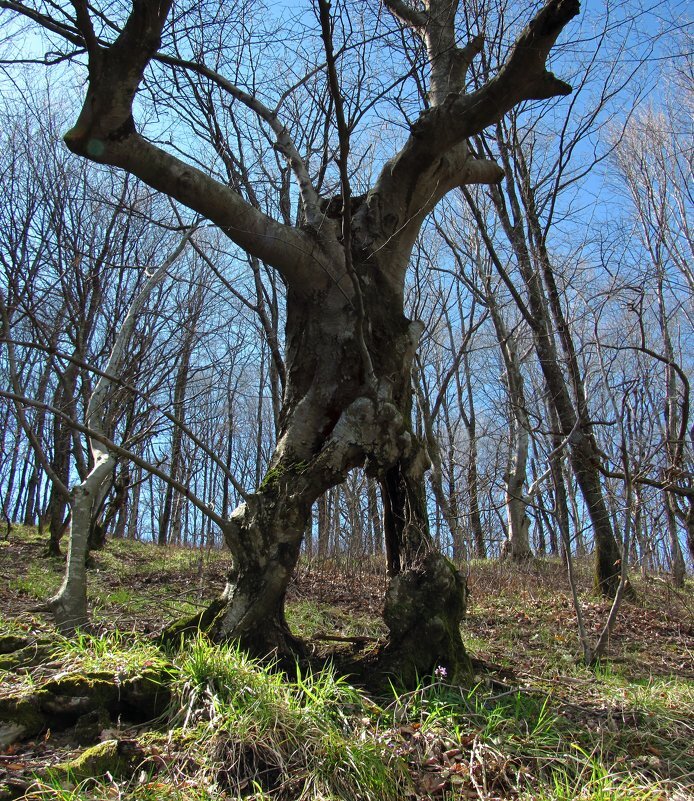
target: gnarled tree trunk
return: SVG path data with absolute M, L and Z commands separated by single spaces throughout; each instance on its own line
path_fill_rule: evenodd
M 287 317 L 287 385 L 280 423 L 280 438 L 262 485 L 233 514 L 223 533 L 234 558 L 234 567 L 211 628 L 218 639 L 235 638 L 257 655 L 274 654 L 291 659 L 301 647 L 285 623 L 284 600 L 310 516 L 312 504 L 331 487 L 343 481 L 351 469 L 363 465 L 379 482 L 382 490 L 386 549 L 391 582 L 383 614 L 391 635 L 383 657 L 385 666 L 414 678 L 444 663 L 454 676 L 469 672 L 470 665 L 459 633 L 465 606 L 462 578 L 450 562 L 436 552 L 428 527 L 424 475 L 429 462 L 424 445 L 413 435 L 410 416 L 412 399 L 411 365 L 422 326 L 405 318 L 400 297 L 383 304 L 387 287 L 380 284 L 375 274 L 373 285 L 362 297 L 372 326 L 365 337 L 352 304 L 329 279 L 308 297 L 289 293 Z M 361 355 L 365 344 L 371 366 L 366 369 Z M 368 266 L 356 265 L 363 275 Z

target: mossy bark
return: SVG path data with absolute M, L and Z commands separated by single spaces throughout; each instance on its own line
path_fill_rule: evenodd
M 386 593 L 384 608 L 384 620 L 389 630 L 388 642 L 377 664 L 384 673 L 396 675 L 403 684 L 410 687 L 438 667 L 444 667 L 451 681 L 466 683 L 471 678 L 472 666 L 461 639 L 461 627 L 466 611 L 467 592 L 465 579 L 452 562 L 436 550 L 429 531 L 423 477 L 425 454 L 415 452 L 416 457 L 398 462 L 387 474 L 384 483 L 384 495 L 387 559 L 391 580 Z
M 165 627 L 159 635 L 158 640 L 161 646 L 168 648 L 177 648 L 186 640 L 195 636 L 200 632 L 208 632 L 214 627 L 214 622 L 218 616 L 226 608 L 226 602 L 222 599 L 216 599 L 204 609 L 194 615 L 174 621 Z
M 455 14 L 426 7 L 414 24 L 423 33 L 430 69 L 429 103 L 414 122 L 403 146 L 383 165 L 367 193 L 353 198 L 344 168 L 340 199 L 321 198 L 287 131 L 277 119 L 270 125 L 278 135 L 277 149 L 285 155 L 299 182 L 303 224 L 295 227 L 269 218 L 232 188 L 154 144 L 138 131 L 132 107 L 148 64 L 159 49 L 171 2 L 137 3 L 113 45 L 88 47 L 89 82 L 78 120 L 63 139 L 71 152 L 127 171 L 216 224 L 240 249 L 278 270 L 287 288 L 286 380 L 279 441 L 269 469 L 307 464 L 294 483 L 259 487 L 236 512 L 223 533 L 237 564 L 223 597 L 228 607 L 215 620 L 217 635 L 247 641 L 256 649 L 293 650 L 294 644 L 283 617 L 284 599 L 312 502 L 358 465 L 381 480 L 398 461 L 410 461 L 415 448 L 410 410 L 412 361 L 422 327 L 404 315 L 407 270 L 423 222 L 441 199 L 460 185 L 498 183 L 504 172 L 490 160 L 475 158 L 466 143 L 523 101 L 568 94 L 572 88 L 546 70 L 545 63 L 563 27 L 579 12 L 578 0 L 549 0 L 521 33 L 502 71 L 470 95 L 465 92 L 467 66 L 480 47 L 480 37 L 463 49 L 456 47 Z M 421 584 L 441 588 L 438 569 L 429 577 L 430 560 L 411 559 L 406 546 L 400 572 L 418 571 Z M 93 38 L 87 11 L 76 22 L 85 41 Z M 434 550 L 426 526 L 418 526 L 424 552 Z M 347 158 L 347 148 L 340 147 L 340 162 Z
M 37 734 L 45 728 L 45 717 L 40 710 L 34 699 L 29 697 L 9 697 L 0 698 L 0 747 L 6 747 L 12 743 Z
M 387 590 L 384 611 L 384 619 L 390 631 L 389 641 L 377 663 L 380 670 L 394 675 L 406 686 L 414 686 L 421 679 L 432 674 L 437 667 L 444 667 L 449 682 L 467 684 L 472 676 L 472 663 L 464 648 L 460 627 L 466 610 L 466 590 L 464 578 L 452 563 L 439 553 L 432 551 L 419 561 L 394 577 Z

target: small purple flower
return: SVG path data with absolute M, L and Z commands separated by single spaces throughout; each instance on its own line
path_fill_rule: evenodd
M 433 676 L 438 680 L 446 679 L 447 675 L 447 670 L 444 666 L 439 666 L 435 668 Z

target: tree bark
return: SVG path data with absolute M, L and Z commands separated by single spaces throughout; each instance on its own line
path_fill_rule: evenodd
M 549 401 L 555 410 L 561 433 L 568 443 L 570 463 L 581 491 L 591 521 L 595 543 L 595 589 L 602 594 L 613 597 L 619 583 L 620 550 L 615 539 L 603 492 L 598 464 L 601 457 L 594 436 L 577 370 L 571 370 L 573 389 L 578 391 L 577 402 L 574 403 L 561 367 L 554 336 L 550 306 L 544 290 L 542 275 L 546 280 L 551 273 L 548 257 L 544 249 L 539 264 L 534 263 L 524 229 L 524 220 L 514 180 L 514 168 L 511 161 L 511 149 L 499 124 L 497 125 L 497 139 L 506 171 L 506 188 L 511 209 L 510 215 L 500 189 L 492 188 L 492 199 L 515 255 L 527 294 L 527 308 L 514 289 L 517 302 L 532 331 L 537 355 L 547 388 Z M 552 307 L 555 316 L 561 323 L 562 344 L 570 356 L 573 352 L 567 327 L 560 316 L 555 303 Z M 484 226 L 484 221 L 470 194 L 466 193 L 467 200 L 480 225 Z M 494 253 L 497 268 L 508 280 L 508 275 Z M 484 239 L 494 250 L 487 234 Z M 531 187 L 523 186 L 525 192 L 531 191 Z
M 445 421 L 449 436 L 448 458 L 447 471 L 448 469 L 447 494 L 444 489 L 442 457 L 441 450 L 434 428 L 430 405 L 425 388 L 419 387 L 419 404 L 422 416 L 427 450 L 431 463 L 431 468 L 429 478 L 436 502 L 450 532 L 452 540 L 453 559 L 457 563 L 463 560 L 466 555 L 464 536 L 458 517 L 456 490 L 454 483 L 454 459 L 452 430 L 450 424 L 450 420 L 445 402 L 442 404 Z
M 687 546 L 689 551 L 690 560 L 694 565 L 694 502 L 691 502 L 689 506 L 685 521 L 686 523 Z
M 48 554 L 55 556 L 61 555 L 60 542 L 66 530 L 66 512 L 71 498 L 65 496 L 61 488 L 54 483 L 52 487 L 47 511 L 49 528 Z M 67 424 L 56 417 L 53 424 L 53 453 L 51 461 L 51 467 L 64 486 L 70 486 L 70 459 L 72 448 L 72 432 Z M 53 402 L 55 407 L 68 414 L 73 405 L 78 371 L 76 363 L 70 363 L 60 378 Z
M 529 443 L 530 424 L 527 412 L 523 378 L 514 335 L 507 327 L 497 303 L 490 276 L 479 264 L 478 271 L 484 284 L 484 296 L 493 322 L 505 369 L 505 382 L 510 409 L 509 422 L 509 449 L 505 479 L 506 488 L 507 540 L 502 545 L 502 556 L 508 555 L 514 561 L 518 563 L 526 561 L 532 557 L 529 539 L 530 520 L 527 513 L 528 501 L 525 492 Z
M 88 623 L 86 560 L 88 544 L 94 509 L 100 505 L 102 488 L 113 469 L 115 461 L 104 448 L 96 446 L 93 450 L 93 466 L 85 480 L 71 490 L 71 494 L 68 551 L 66 569 L 63 581 L 56 595 L 51 598 L 48 603 L 55 616 L 56 624 L 62 633 L 68 633 Z
M 667 493 L 664 499 L 664 503 L 669 545 L 670 557 L 670 570 L 673 586 L 680 589 L 684 588 L 686 573 L 686 567 L 679 539 L 677 522 L 677 518 L 673 508 L 675 501 L 671 494 Z
M 177 419 L 185 422 L 185 404 L 187 387 L 189 376 L 190 360 L 195 339 L 195 320 L 191 320 L 189 330 L 185 333 L 174 384 L 173 407 L 173 412 Z M 164 506 L 160 517 L 157 544 L 162 547 L 169 543 L 172 514 L 176 500 L 173 488 L 169 483 L 165 490 Z M 181 462 L 183 457 L 183 433 L 180 426 L 174 425 L 171 437 L 171 452 L 170 473 L 171 477 L 178 480 L 182 470 Z
M 455 378 L 459 410 L 468 435 L 468 447 L 466 475 L 469 497 L 469 512 L 476 559 L 487 559 L 487 551 L 486 547 L 479 502 L 479 485 L 477 436 L 477 421 L 472 388 L 472 378 L 468 354 L 464 352 L 462 361 L 465 378 L 465 390 L 468 402 L 466 411 L 463 395 L 463 386 L 460 376 L 456 373 Z
M 116 454 L 96 436 L 88 437 L 91 458 L 88 474 L 70 491 L 69 546 L 64 579 L 57 593 L 48 600 L 47 605 L 54 614 L 59 629 L 65 634 L 88 624 L 86 562 L 90 532 L 96 514 L 104 499 L 108 479 L 112 474 L 116 461 Z M 86 424 L 97 435 L 112 436 L 115 412 L 113 394 L 116 376 L 123 370 L 128 348 L 138 315 L 153 288 L 163 279 L 167 271 L 183 251 L 190 235 L 188 234 L 169 258 L 149 276 L 143 287 L 133 300 L 121 327 L 116 336 L 106 369 L 100 376 L 89 399 L 85 417 Z

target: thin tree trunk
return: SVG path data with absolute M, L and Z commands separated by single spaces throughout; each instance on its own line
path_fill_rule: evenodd
M 477 436 L 476 414 L 472 389 L 472 379 L 468 354 L 464 352 L 462 360 L 465 378 L 465 389 L 468 402 L 466 411 L 466 406 L 463 401 L 463 385 L 457 373 L 455 377 L 459 410 L 468 434 L 468 447 L 466 475 L 469 497 L 469 516 L 473 539 L 476 559 L 487 559 L 487 552 L 481 518 L 479 502 L 479 486 Z
M 142 471 L 139 467 L 135 469 L 133 477 L 134 481 L 132 491 L 130 497 L 130 502 L 128 510 L 128 518 L 126 530 L 126 538 L 130 540 L 135 540 L 139 539 L 140 512 L 140 497 L 142 485 Z
M 674 500 L 670 494 L 666 494 L 664 502 L 670 557 L 670 570 L 673 586 L 681 590 L 684 587 L 686 575 L 686 567 L 678 535 L 677 517 L 673 508 Z
M 427 446 L 427 450 L 431 463 L 429 479 L 438 509 L 442 515 L 451 534 L 453 545 L 453 560 L 458 561 L 463 559 L 465 554 L 464 539 L 457 512 L 456 503 L 456 490 L 453 480 L 454 459 L 453 448 L 453 441 L 450 435 L 450 420 L 446 404 L 442 403 L 445 422 L 449 432 L 448 465 L 448 488 L 444 491 L 441 448 L 434 429 L 429 400 L 424 389 L 418 385 L 419 400 Z
M 329 552 L 330 512 L 330 490 L 321 496 L 317 501 L 318 512 L 317 519 L 318 557 L 321 560 L 325 560 Z
M 687 543 L 690 557 L 690 561 L 694 564 L 694 500 L 691 499 L 686 517 L 686 527 Z
M 367 476 L 367 490 L 368 512 L 370 523 L 374 555 L 379 555 L 383 553 L 384 544 L 383 539 L 382 517 L 380 513 L 376 489 L 376 484 L 373 478 Z
M 67 633 L 88 624 L 86 560 L 90 532 L 95 512 L 100 508 L 108 479 L 112 474 L 116 461 L 115 455 L 95 436 L 89 436 L 91 467 L 85 478 L 72 489 L 68 557 L 63 581 L 58 591 L 46 604 L 54 612 L 57 624 L 61 632 Z M 187 241 L 186 236 L 176 250 L 148 279 L 132 303 L 114 343 L 106 369 L 97 382 L 91 395 L 85 417 L 85 422 L 96 435 L 109 436 L 114 425 L 113 417 L 115 413 L 112 395 L 114 380 L 109 376 L 118 376 L 123 368 L 131 336 L 139 313 L 151 291 L 164 277 L 167 271 L 182 252 Z
M 562 371 L 556 349 L 549 310 L 538 268 L 544 265 L 534 265 L 525 235 L 525 221 L 517 195 L 509 149 L 501 126 L 497 125 L 497 138 L 506 172 L 506 187 L 513 218 L 509 214 L 505 201 L 497 187 L 492 188 L 491 195 L 500 220 L 511 245 L 526 289 L 528 307 L 520 300 L 519 307 L 532 331 L 539 361 L 548 390 L 549 400 L 555 409 L 562 436 L 568 440 L 570 462 L 583 496 L 592 525 L 596 548 L 595 575 L 595 589 L 603 594 L 613 596 L 619 583 L 619 566 L 621 555 L 613 533 L 608 511 L 603 496 L 600 474 L 596 466 L 601 458 L 596 445 L 590 421 L 583 413 L 584 404 L 574 405 Z M 491 243 L 484 220 L 471 195 L 465 190 L 465 196 L 476 218 L 496 267 L 508 283 L 508 276 Z
M 667 360 L 665 372 L 666 395 L 665 400 L 665 426 L 666 448 L 668 459 L 668 468 L 675 470 L 681 469 L 684 459 L 685 444 L 681 432 L 680 422 L 682 418 L 678 394 L 678 378 L 674 368 L 675 354 L 669 327 L 663 287 L 664 279 L 662 264 L 658 263 L 658 315 L 665 356 Z M 672 493 L 666 492 L 664 502 L 670 554 L 670 568 L 674 587 L 684 588 L 686 568 L 679 540 L 678 525 L 677 502 Z M 686 430 L 686 419 L 684 429 Z
M 27 475 L 29 468 L 29 461 L 25 456 L 20 474 L 19 486 L 14 490 L 15 502 L 13 510 L 10 516 L 11 522 L 15 522 L 21 519 L 22 505 L 26 511 L 26 499 L 25 490 L 27 483 Z
M 73 439 L 69 426 L 63 421 L 56 417 L 53 424 L 53 456 L 51 462 L 52 470 L 65 487 L 70 485 L 70 459 Z M 48 549 L 49 555 L 60 556 L 60 543 L 66 529 L 66 513 L 70 500 L 54 482 L 52 488 L 48 508 L 49 536 Z M 53 401 L 55 407 L 68 414 L 73 405 L 78 369 L 76 363 L 69 363 L 60 380 Z

